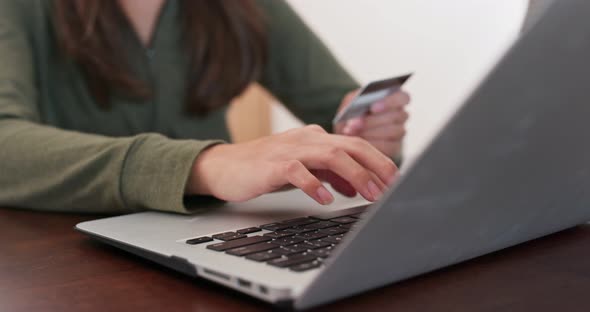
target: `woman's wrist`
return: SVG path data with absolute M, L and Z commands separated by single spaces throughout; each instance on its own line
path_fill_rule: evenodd
M 213 195 L 210 186 L 210 181 L 213 175 L 209 172 L 215 172 L 216 171 L 213 160 L 218 157 L 219 149 L 223 149 L 226 144 L 217 144 L 207 148 L 198 155 L 194 161 L 185 189 L 185 195 Z

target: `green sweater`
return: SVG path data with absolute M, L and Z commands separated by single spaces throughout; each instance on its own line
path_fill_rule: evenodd
M 182 54 L 177 14 L 178 4 L 173 0 L 168 1 L 160 17 L 150 50 L 145 49 L 131 29 L 122 29 L 123 35 L 128 37 L 126 49 L 137 56 L 132 65 L 140 78 L 153 83 L 155 96 L 150 100 L 138 104 L 122 98 L 114 99 L 112 110 L 101 110 L 89 94 L 79 69 L 73 64 L 59 61 L 53 26 L 50 0 L 0 0 L 0 206 L 55 211 L 123 213 L 149 209 L 185 213 L 189 211 L 183 191 L 194 160 L 204 148 L 220 140 L 227 141 L 229 137 L 225 122 L 225 107 L 204 117 L 183 115 L 185 63 Z M 338 63 L 328 50 L 286 3 L 276 0 L 258 0 L 259 4 L 268 16 L 269 30 L 269 61 L 260 83 L 267 88 L 304 122 L 320 124 L 327 128 L 343 96 L 358 85 Z

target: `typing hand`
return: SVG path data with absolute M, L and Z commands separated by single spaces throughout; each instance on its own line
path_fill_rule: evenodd
M 395 178 L 397 168 L 391 159 L 387 157 L 366 141 L 359 138 L 329 134 L 319 126 L 312 125 L 244 143 L 216 145 L 202 152 L 195 162 L 185 190 L 187 194 L 211 195 L 227 201 L 244 201 L 289 185 L 297 187 L 321 204 L 329 204 L 334 200 L 333 195 L 322 185 L 321 180 L 329 181 L 337 191 L 350 196 L 359 193 L 367 200 L 372 201 L 378 200 L 387 187 Z

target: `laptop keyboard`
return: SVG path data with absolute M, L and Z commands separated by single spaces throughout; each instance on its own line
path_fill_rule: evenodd
M 209 243 L 206 248 L 213 251 L 220 252 L 258 262 L 265 262 L 270 265 L 281 268 L 289 269 L 295 272 L 302 272 L 320 267 L 353 226 L 362 216 L 368 206 L 361 206 L 347 209 L 334 211 L 318 215 L 287 220 L 266 224 L 256 227 L 251 227 L 229 232 L 220 233 L 210 236 L 205 236 L 186 240 L 187 244 L 194 245 Z

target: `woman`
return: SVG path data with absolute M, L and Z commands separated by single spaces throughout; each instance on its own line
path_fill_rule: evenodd
M 357 84 L 341 67 L 325 47 L 284 2 L 275 0 L 258 1 L 136 0 L 69 0 L 35 1 L 5 0 L 0 3 L 0 205 L 44 210 L 90 212 L 126 212 L 149 209 L 187 213 L 190 209 L 189 200 L 212 197 L 232 201 L 242 201 L 290 185 L 300 188 L 319 203 L 328 204 L 334 199 L 319 179 L 327 180 L 339 191 L 347 195 L 359 193 L 369 200 L 376 200 L 395 176 L 397 166 L 388 158 L 398 156 L 406 115 L 403 108 L 409 101 L 407 94 L 401 92 L 373 106 L 370 116 L 334 127 L 335 134 L 328 134 L 331 119 L 339 106 L 345 106 Z M 226 105 L 254 80 L 266 87 L 307 123 L 319 124 L 241 144 L 224 144 L 229 139 L 223 118 Z

